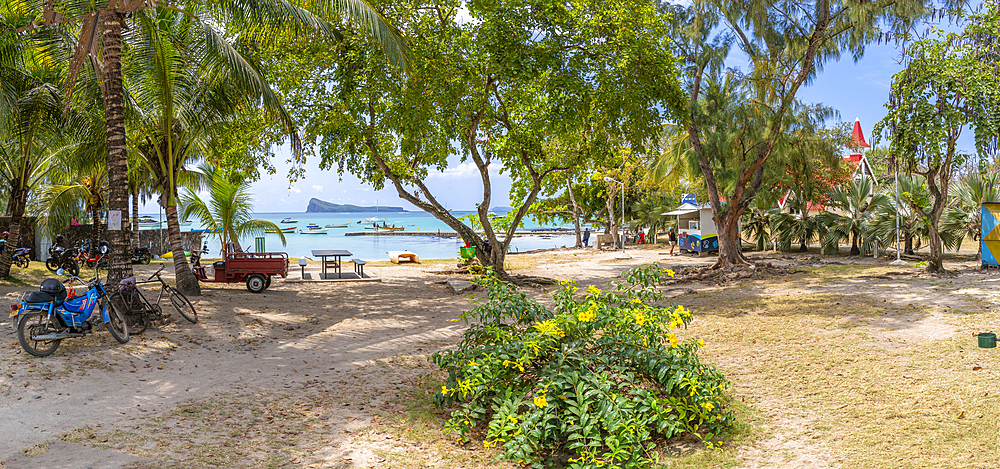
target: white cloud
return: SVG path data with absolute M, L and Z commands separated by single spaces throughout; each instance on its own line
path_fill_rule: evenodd
M 319 185 L 312 185 L 311 187 L 314 191 L 321 192 L 323 191 L 324 187 L 325 186 Z
M 454 167 L 447 168 L 441 172 L 430 173 L 427 179 L 442 178 L 448 179 L 457 178 L 466 178 L 475 176 L 479 173 L 478 169 L 472 162 L 467 162 Z
M 292 193 L 297 193 L 295 194 L 301 193 L 301 190 L 296 187 L 293 186 L 289 188 L 289 191 Z

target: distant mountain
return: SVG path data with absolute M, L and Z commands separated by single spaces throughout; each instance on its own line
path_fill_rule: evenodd
M 377 207 L 377 212 L 406 212 L 402 207 L 373 206 L 367 207 L 348 204 L 337 204 L 320 200 L 313 197 L 309 202 L 306 212 L 375 212 Z

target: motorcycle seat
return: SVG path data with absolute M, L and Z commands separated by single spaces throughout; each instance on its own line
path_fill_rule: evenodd
M 54 306 L 60 306 L 64 301 L 58 301 L 51 295 L 47 293 L 39 291 L 31 291 L 26 293 L 24 300 L 27 303 L 31 303 L 35 304 L 42 303 L 55 303 Z

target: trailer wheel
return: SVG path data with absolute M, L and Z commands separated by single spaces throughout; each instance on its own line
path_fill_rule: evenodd
M 246 286 L 247 290 L 253 293 L 260 293 L 264 291 L 267 287 L 267 282 L 264 276 L 260 274 L 251 274 L 246 281 Z

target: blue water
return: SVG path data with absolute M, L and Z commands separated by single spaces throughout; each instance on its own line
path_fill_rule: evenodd
M 345 249 L 352 252 L 353 257 L 369 261 L 388 259 L 387 251 L 410 250 L 424 259 L 449 259 L 458 257 L 458 248 L 463 244 L 460 238 L 443 238 L 435 236 L 344 236 L 344 233 L 366 231 L 363 226 L 372 226 L 365 219 L 377 216 L 384 219 L 388 225 L 404 226 L 406 231 L 433 231 L 450 232 L 454 231 L 443 222 L 424 212 L 378 213 L 257 213 L 254 218 L 269 220 L 284 228 L 292 226 L 297 227 L 296 233 L 285 233 L 286 245 L 282 245 L 278 234 L 264 234 L 266 251 L 287 252 L 290 257 L 310 256 L 313 249 Z M 555 236 L 526 236 L 514 238 L 509 251 L 514 252 L 538 249 L 572 246 L 575 241 L 574 234 Z M 352 223 L 348 228 L 331 228 L 326 235 L 299 234 L 297 229 L 304 229 L 308 223 L 314 223 L 323 227 L 328 224 Z M 209 234 L 202 237 L 208 244 L 210 257 L 216 257 L 222 248 L 217 236 Z M 244 249 L 254 250 L 254 238 L 240 239 Z M 533 220 L 526 220 L 522 229 L 540 228 Z M 193 219 L 193 226 L 183 227 L 184 231 L 201 227 L 197 219 Z M 287 216 L 299 222 L 292 224 L 278 223 Z M 473 212 L 455 212 L 455 216 L 464 216 Z M 142 215 L 158 220 L 159 214 Z M 572 226 L 557 226 L 565 229 Z

